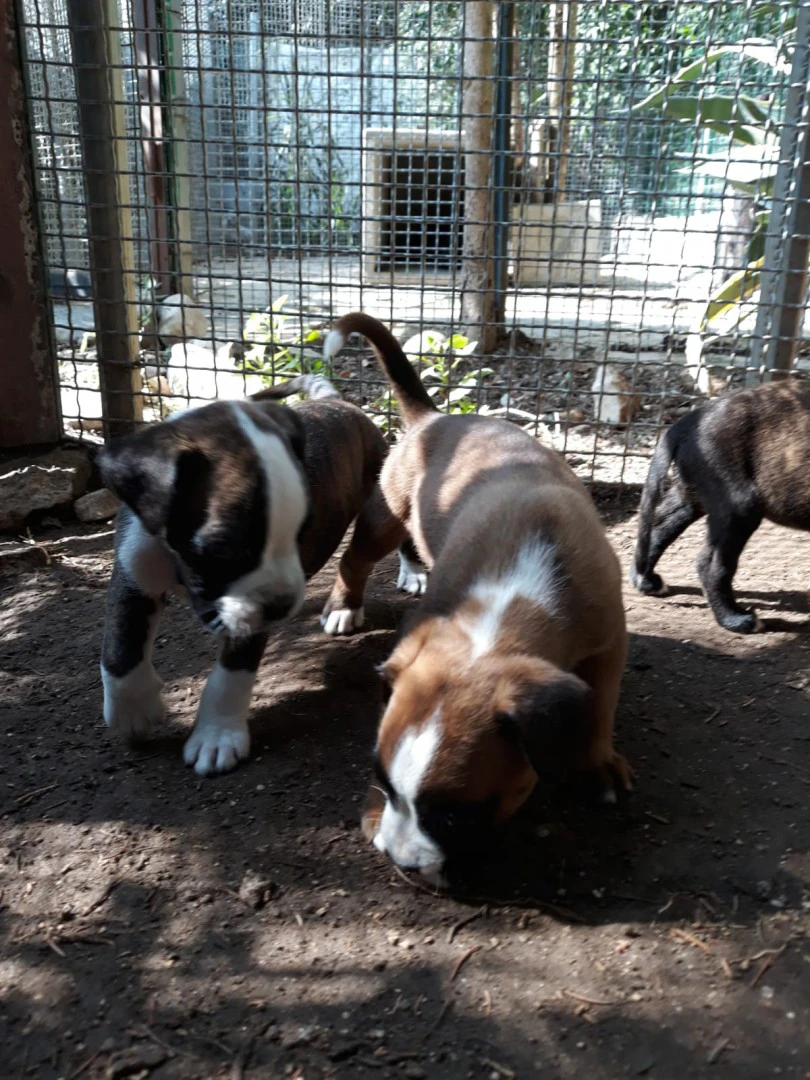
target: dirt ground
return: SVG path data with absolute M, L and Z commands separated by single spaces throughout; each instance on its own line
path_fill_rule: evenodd
M 810 538 L 764 526 L 744 554 L 738 591 L 758 604 L 769 632 L 746 640 L 718 629 L 697 589 L 693 562 L 703 531 L 695 527 L 661 565 L 676 594 L 664 601 L 626 593 L 632 642 L 616 739 L 638 771 L 638 789 L 619 809 L 587 806 L 565 789 L 539 793 L 455 897 L 437 896 L 402 877 L 361 838 L 358 825 L 379 703 L 373 665 L 388 655 L 396 623 L 412 601 L 395 593 L 393 563 L 381 566 L 370 586 L 367 632 L 342 641 L 322 636 L 315 618 L 328 586 L 329 569 L 313 583 L 304 613 L 272 641 L 258 681 L 252 716 L 254 758 L 228 777 L 202 781 L 184 767 L 180 755 L 214 646 L 178 603 L 170 606 L 156 650 L 171 715 L 164 733 L 137 752 L 112 743 L 102 723 L 98 657 L 112 530 L 71 526 L 36 533 L 60 558 L 0 583 L 0 1056 L 2 1077 L 290 1077 L 471 1078 L 554 1077 L 810 1077 L 810 646 L 807 584 Z M 629 559 L 635 529 L 634 492 L 618 500 L 607 489 L 596 494 L 624 563 Z

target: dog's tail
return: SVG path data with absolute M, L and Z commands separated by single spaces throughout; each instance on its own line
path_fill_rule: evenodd
M 338 390 L 325 378 L 319 375 L 305 374 L 276 385 L 266 388 L 251 395 L 250 399 L 254 401 L 273 400 L 280 400 L 296 394 L 306 394 L 310 400 L 336 397 L 340 397 Z
M 336 322 L 326 338 L 324 349 L 324 359 L 330 360 L 339 353 L 351 333 L 359 333 L 366 337 L 373 347 L 378 362 L 385 372 L 392 387 L 406 424 L 410 424 L 437 410 L 414 368 L 408 360 L 393 334 L 377 319 L 362 313 L 353 313 L 342 317 Z
M 649 565 L 649 553 L 656 508 L 660 500 L 664 483 L 680 439 L 679 424 L 677 422 L 662 435 L 657 444 L 645 482 L 640 503 L 638 532 L 632 574 L 632 582 L 639 591 L 647 593 L 655 592 L 660 587 L 660 583 Z

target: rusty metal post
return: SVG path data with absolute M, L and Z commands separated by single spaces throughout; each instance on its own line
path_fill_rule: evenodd
M 137 328 L 133 290 L 131 226 L 127 234 L 122 224 L 120 181 L 123 133 L 115 119 L 121 108 L 122 95 L 114 92 L 116 76 L 120 83 L 120 66 L 115 64 L 116 50 L 111 29 L 110 9 L 105 0 L 67 0 L 67 11 L 72 40 L 78 102 L 80 134 L 86 187 L 90 261 L 93 283 L 96 335 L 105 437 L 132 432 L 141 416 L 140 374 L 137 368 Z
M 0 361 L 0 447 L 15 447 L 56 442 L 62 433 L 55 352 L 50 334 L 44 288 L 25 102 L 20 43 L 13 3 L 0 4 L 0 125 L 0 204 L 4 209 L 3 241 L 0 245 L 0 342 L 3 346 Z

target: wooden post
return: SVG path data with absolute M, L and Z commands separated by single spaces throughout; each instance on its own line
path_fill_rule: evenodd
M 511 131 L 512 121 L 512 79 L 514 67 L 513 48 L 515 0 L 501 0 L 498 4 L 497 29 L 494 148 L 493 214 L 494 222 L 494 318 L 497 324 L 496 333 L 501 334 L 504 329 L 507 284 L 508 242 L 513 196 L 512 186 L 513 180 Z
M 493 160 L 494 98 L 493 62 L 494 58 L 493 23 L 495 4 L 486 0 L 466 0 L 465 9 L 463 52 L 463 80 L 462 123 L 464 143 L 464 217 L 461 286 L 461 312 L 467 337 L 477 340 L 480 351 L 487 353 L 494 351 L 499 334 L 494 283 L 493 234 L 493 188 L 492 165 Z
M 55 352 L 52 345 L 44 293 L 42 265 L 29 144 L 20 48 L 13 4 L 0 5 L 0 113 L 0 204 L 4 209 L 3 241 L 0 245 L 0 341 L 3 353 L 0 362 L 0 446 L 7 448 L 56 442 L 62 434 Z
M 168 170 L 164 108 L 165 45 L 159 0 L 134 0 L 132 8 L 136 64 L 140 110 L 142 155 L 149 196 L 147 212 L 149 239 L 149 265 L 158 293 L 166 295 L 177 291 L 173 273 L 171 250 L 171 230 L 168 191 Z
M 142 417 L 140 373 L 136 365 L 138 357 L 137 305 L 135 301 L 131 222 L 127 225 L 129 198 L 125 157 L 125 133 L 122 104 L 124 100 L 117 32 L 110 30 L 114 23 L 114 0 L 67 0 L 67 12 L 72 41 L 78 104 L 80 136 L 86 187 L 90 262 L 93 284 L 96 335 L 105 437 L 131 432 Z
M 193 249 L 191 227 L 191 182 L 189 156 L 187 98 L 182 52 L 182 0 L 165 0 L 167 75 L 167 93 L 171 135 L 169 164 L 170 182 L 169 199 L 174 211 L 176 254 L 175 276 L 176 291 L 193 297 Z

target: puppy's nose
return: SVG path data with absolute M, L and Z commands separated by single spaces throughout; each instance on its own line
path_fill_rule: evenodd
M 279 597 L 275 597 L 262 603 L 262 611 L 263 619 L 267 622 L 275 621 L 283 618 L 290 613 L 296 602 L 296 598 L 291 596 L 283 596 Z

